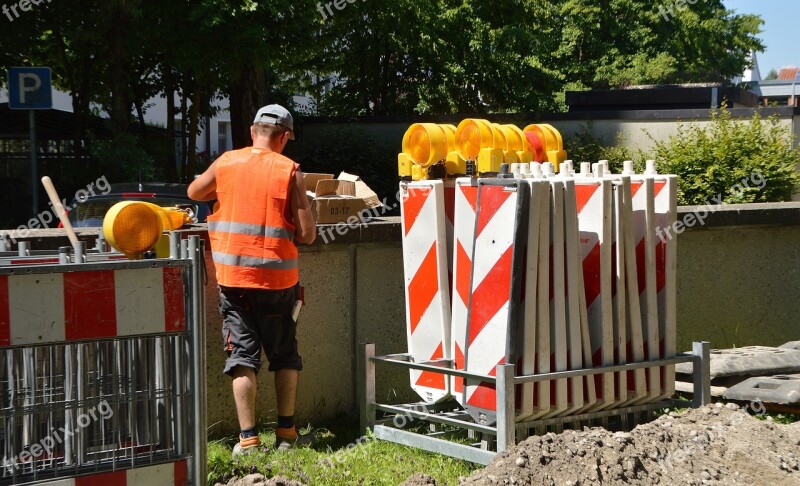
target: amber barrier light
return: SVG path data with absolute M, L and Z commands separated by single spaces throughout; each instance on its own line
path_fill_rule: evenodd
M 547 155 L 546 140 L 544 132 L 538 125 L 530 125 L 524 129 L 524 133 L 529 143 L 530 149 L 536 162 L 543 162 L 547 161 Z
M 162 231 L 172 231 L 180 228 L 185 224 L 189 222 L 189 216 L 185 211 L 172 207 L 164 207 L 156 205 L 152 203 L 141 201 L 147 205 L 157 213 L 161 219 L 162 223 Z
M 439 127 L 442 128 L 446 135 L 447 145 L 447 150 L 446 148 L 448 154 L 452 152 L 457 150 L 456 145 L 456 133 L 457 127 L 453 125 L 447 124 L 440 124 Z
M 430 123 L 418 123 L 412 125 L 406 132 L 403 138 L 403 153 L 407 154 L 415 164 L 425 167 L 429 167 L 446 158 L 447 154 L 447 136 L 445 130 L 441 126 Z
M 491 125 L 488 121 L 479 119 L 465 119 L 458 125 L 456 133 L 456 143 L 458 154 L 466 160 L 476 160 L 482 149 L 493 147 L 493 131 Z
M 142 254 L 152 249 L 156 244 L 161 236 L 163 229 L 161 216 L 152 208 L 150 204 L 136 201 L 128 201 L 115 204 L 107 212 L 103 222 L 103 231 L 107 240 L 113 247 L 131 259 L 140 259 Z

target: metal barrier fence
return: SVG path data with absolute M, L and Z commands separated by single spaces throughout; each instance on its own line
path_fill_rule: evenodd
M 442 360 L 416 364 L 408 353 L 376 357 L 374 344 L 364 344 L 364 352 L 359 362 L 359 386 L 361 430 L 371 429 L 376 438 L 417 448 L 485 465 L 489 464 L 495 455 L 510 448 L 533 432 L 543 433 L 547 427 L 563 428 L 565 424 L 585 424 L 619 416 L 627 421 L 629 415 L 635 422 L 638 415 L 669 407 L 700 407 L 711 403 L 710 384 L 710 342 L 695 342 L 692 353 L 679 354 L 672 358 L 610 366 L 515 377 L 515 365 L 497 365 L 494 376 L 481 375 L 453 369 L 452 361 Z M 693 363 L 693 402 L 670 399 L 657 402 L 595 411 L 572 415 L 520 422 L 515 421 L 516 387 L 525 383 L 540 383 L 569 378 L 623 372 L 688 362 Z M 376 367 L 378 363 L 409 369 L 432 372 L 490 383 L 496 387 L 496 402 L 497 418 L 495 426 L 478 423 L 462 408 L 446 404 L 414 403 L 394 405 L 379 403 L 376 399 Z M 403 430 L 407 422 L 417 420 L 430 424 L 430 432 L 425 433 Z M 455 434 L 467 430 L 470 440 L 479 434 L 482 440 L 466 444 L 445 439 Z M 378 420 L 378 412 L 387 414 L 388 418 Z
M 75 253 L 62 249 L 53 265 L 53 254 L 32 254 L 26 247 L 16 256 L 0 252 L 0 449 L 4 455 L 0 467 L 0 485 L 34 483 L 57 480 L 56 484 L 151 484 L 200 485 L 206 482 L 204 267 L 201 242 L 197 236 L 181 242 L 176 234 L 171 235 L 171 259 L 121 261 L 118 254 L 84 250 L 80 245 Z

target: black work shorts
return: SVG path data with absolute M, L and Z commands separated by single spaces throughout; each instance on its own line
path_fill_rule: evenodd
M 300 297 L 299 284 L 284 290 L 272 290 L 220 287 L 220 309 L 223 319 L 222 331 L 224 343 L 224 349 L 228 355 L 225 366 L 224 373 L 231 376 L 235 367 L 242 366 L 254 369 L 257 374 L 261 367 L 260 355 L 262 347 L 269 362 L 269 371 L 277 371 L 287 369 L 302 371 L 302 359 L 298 352 L 296 336 L 296 324 L 291 315 L 293 307 Z

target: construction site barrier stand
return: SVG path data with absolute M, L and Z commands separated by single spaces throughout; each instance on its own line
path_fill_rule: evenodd
M 439 360 L 426 363 L 413 363 L 407 354 L 376 356 L 374 344 L 365 344 L 359 364 L 359 390 L 361 430 L 371 430 L 376 438 L 488 466 L 494 456 L 516 445 L 518 432 L 577 422 L 585 422 L 617 416 L 621 417 L 671 407 L 687 407 L 698 408 L 711 403 L 710 382 L 710 344 L 706 342 L 695 342 L 691 353 L 679 354 L 672 358 L 610 366 L 515 377 L 515 366 L 510 364 L 496 366 L 496 376 L 483 376 L 452 369 L 450 360 Z M 515 422 L 515 389 L 516 385 L 608 373 L 679 364 L 687 362 L 693 363 L 693 398 L 691 402 L 673 399 L 644 404 L 519 423 Z M 395 405 L 383 404 L 376 401 L 376 364 L 383 364 L 410 369 L 440 373 L 446 375 L 495 383 L 497 391 L 497 420 L 495 425 L 480 424 L 472 420 L 466 411 L 442 404 L 414 403 Z M 406 417 L 468 431 L 471 437 L 478 432 L 483 438 L 478 445 L 463 444 L 439 438 L 447 434 L 444 430 L 427 434 L 404 430 Z M 377 412 L 391 414 L 388 419 L 378 421 Z M 402 418 L 400 427 L 391 426 L 398 416 Z M 497 445 L 492 451 L 492 441 Z
M 0 247 L 0 447 L 4 456 L 0 465 L 0 484 L 49 484 L 61 486 L 88 484 L 123 484 L 202 485 L 206 483 L 206 343 L 204 242 L 196 235 L 182 241 L 176 232 L 170 235 L 170 258 L 131 261 L 107 249 L 101 238 L 97 248 L 87 251 L 83 243 L 54 252 L 31 251 L 29 244 L 20 244 L 17 253 Z

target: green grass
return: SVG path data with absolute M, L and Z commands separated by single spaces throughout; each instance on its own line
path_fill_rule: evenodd
M 422 472 L 435 478 L 439 484 L 456 485 L 460 476 L 467 476 L 480 467 L 474 464 L 375 439 L 369 436 L 360 436 L 356 433 L 357 427 L 350 423 L 331 425 L 327 428 L 308 428 L 301 430 L 301 434 L 311 434 L 314 439 L 313 445 L 282 452 L 272 450 L 275 438 L 272 429 L 259 434 L 263 447 L 257 452 L 244 456 L 233 458 L 230 452 L 237 439 L 233 437 L 210 442 L 208 446 L 208 484 L 212 486 L 216 482 L 225 482 L 232 477 L 258 472 L 268 477 L 280 475 L 301 481 L 309 485 L 398 485 L 414 473 Z M 266 426 L 259 430 L 267 430 Z

